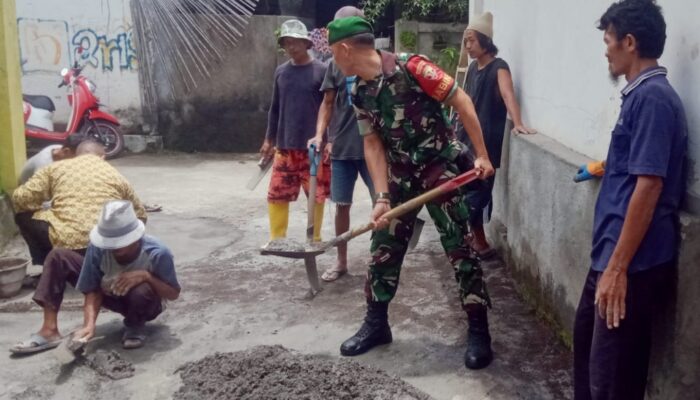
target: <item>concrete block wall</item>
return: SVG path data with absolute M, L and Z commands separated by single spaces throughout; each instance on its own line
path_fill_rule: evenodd
M 227 51 L 221 66 L 213 71 L 211 77 L 200 83 L 194 91 L 186 96 L 176 98 L 171 94 L 166 71 L 163 65 L 156 64 L 153 70 L 157 103 L 154 107 L 158 114 L 158 132 L 162 134 L 165 147 L 187 151 L 242 152 L 256 152 L 261 146 L 267 128 L 267 117 L 272 93 L 274 72 L 277 66 L 288 59 L 280 52 L 274 33 L 285 20 L 298 17 L 282 16 L 255 15 L 251 19 L 236 47 Z M 312 20 L 302 19 L 309 29 L 313 28 Z
M 467 25 L 466 23 L 432 23 L 413 21 L 402 19 L 398 19 L 396 23 L 394 42 L 395 44 L 396 52 L 408 52 L 422 54 L 437 60 L 439 55 L 440 49 L 434 48 L 434 42 L 439 38 L 443 39 L 446 43 L 448 47 L 454 47 L 459 51 L 462 41 L 463 33 Z M 400 39 L 402 32 L 413 32 L 416 36 L 416 49 L 413 50 L 405 48 L 402 44 Z
M 572 179 L 578 166 L 591 160 L 567 148 L 543 134 L 514 136 L 506 135 L 502 168 L 498 170 L 494 192 L 494 209 L 492 221 L 487 225 L 487 233 L 490 239 L 503 253 L 516 278 L 521 292 L 540 312 L 556 325 L 565 341 L 570 343 L 575 313 L 584 280 L 590 266 L 590 252 L 594 206 L 600 182 L 592 181 L 575 184 Z M 700 218 L 683 213 L 678 283 L 673 302 L 660 318 L 654 338 L 653 355 L 648 392 L 648 400 L 673 400 L 700 398 L 700 347 L 696 344 L 700 333 L 700 298 L 696 295 L 700 290 L 700 278 L 696 266 L 700 253 Z

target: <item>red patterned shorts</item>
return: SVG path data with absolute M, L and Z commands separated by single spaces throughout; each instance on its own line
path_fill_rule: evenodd
M 280 203 L 296 201 L 300 192 L 300 187 L 303 187 L 305 193 L 308 197 L 310 171 L 310 167 L 307 150 L 277 150 L 275 156 L 272 168 L 272 174 L 268 192 L 268 202 L 273 203 Z M 320 163 L 317 172 L 317 179 L 316 202 L 321 204 L 330 194 L 330 165 L 326 163 Z

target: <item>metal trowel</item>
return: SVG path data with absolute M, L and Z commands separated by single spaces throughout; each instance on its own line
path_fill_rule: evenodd
M 267 173 L 271 167 L 273 163 L 274 157 L 262 157 L 257 164 L 258 170 L 250 179 L 245 187 L 250 190 L 254 190 Z
M 85 348 L 90 342 L 104 338 L 104 336 L 99 337 L 95 337 L 89 340 L 80 339 L 76 340 L 73 339 L 73 335 L 72 333 L 63 338 L 61 343 L 54 352 L 55 356 L 61 364 L 68 364 L 76 360 L 76 359 L 84 354 Z
M 425 222 L 424 220 L 420 218 L 416 218 L 415 224 L 414 225 L 414 229 L 410 240 L 408 244 L 408 248 L 409 250 L 413 250 L 415 248 L 419 241 L 424 224 L 425 226 Z

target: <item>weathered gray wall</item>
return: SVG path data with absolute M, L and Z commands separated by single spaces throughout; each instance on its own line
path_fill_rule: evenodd
M 585 277 L 590 266 L 590 249 L 594 206 L 600 182 L 590 181 L 576 184 L 571 180 L 578 166 L 590 160 L 542 134 L 529 136 L 507 136 L 504 151 L 503 167 L 498 171 L 494 193 L 495 200 L 493 218 L 487 226 L 489 236 L 496 246 L 502 249 L 524 295 L 558 326 L 564 338 L 570 340 L 575 312 Z M 667 400 L 700 398 L 700 347 L 696 344 L 700 333 L 700 315 L 696 312 L 700 307 L 700 276 L 696 267 L 700 254 L 700 219 L 685 213 L 682 217 L 682 241 L 677 289 L 674 301 L 659 325 L 655 337 L 648 395 L 649 399 Z
M 10 204 L 9 198 L 5 193 L 0 193 L 0 256 L 3 250 L 10 239 L 17 234 L 17 229 L 13 217 L 14 213 Z
M 397 52 L 413 52 L 425 55 L 437 61 L 439 55 L 440 49 L 434 47 L 435 41 L 440 37 L 446 41 L 447 46 L 456 48 L 458 53 L 461 46 L 463 33 L 467 26 L 466 22 L 462 23 L 432 23 L 413 21 L 401 19 L 396 21 L 394 43 Z M 411 50 L 403 47 L 400 38 L 402 32 L 413 32 L 416 36 L 417 41 L 415 50 Z M 450 71 L 451 74 L 455 71 Z
M 243 37 L 235 48 L 229 50 L 220 68 L 215 69 L 211 77 L 199 83 L 197 89 L 187 97 L 172 97 L 163 66 L 156 65 L 154 69 L 158 102 L 156 106 L 158 117 L 158 132 L 163 135 L 165 147 L 186 151 L 253 152 L 258 150 L 264 137 L 275 69 L 285 58 L 279 51 L 274 33 L 284 21 L 294 17 L 255 15 L 249 22 Z

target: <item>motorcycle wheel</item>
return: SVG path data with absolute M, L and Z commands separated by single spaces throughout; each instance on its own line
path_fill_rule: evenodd
M 124 147 L 124 139 L 118 125 L 116 125 L 108 121 L 102 120 L 94 120 L 96 121 L 87 122 L 82 132 L 87 137 L 99 141 L 105 145 L 105 153 L 107 159 L 115 158 L 117 156 L 121 153 Z

